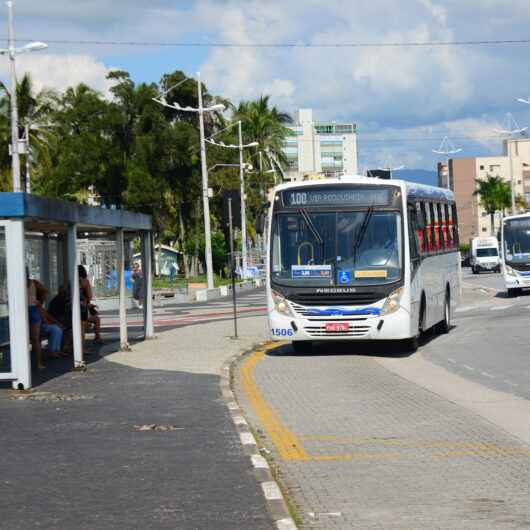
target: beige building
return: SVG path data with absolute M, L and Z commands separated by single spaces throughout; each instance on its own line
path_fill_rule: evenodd
M 457 205 L 460 235 L 461 242 L 466 242 L 473 237 L 491 234 L 491 222 L 490 217 L 480 205 L 480 198 L 473 194 L 476 188 L 476 179 L 485 179 L 488 175 L 499 176 L 510 183 L 512 171 L 515 191 L 516 196 L 520 196 L 530 205 L 530 139 L 515 139 L 503 141 L 503 154 L 498 156 L 461 158 L 449 159 L 448 164 L 442 163 L 438 165 L 438 182 L 439 186 L 447 187 L 447 178 L 449 178 L 451 188 L 454 192 Z M 494 234 L 498 232 L 500 226 L 501 212 L 495 215 Z
M 283 149 L 289 166 L 284 176 L 290 180 L 300 180 L 306 175 L 322 174 L 327 177 L 332 177 L 344 174 L 357 174 L 357 142 L 356 125 L 352 123 L 318 122 L 313 121 L 313 114 L 311 109 L 300 109 L 298 115 L 298 121 L 296 125 L 290 127 L 292 134 L 285 141 Z

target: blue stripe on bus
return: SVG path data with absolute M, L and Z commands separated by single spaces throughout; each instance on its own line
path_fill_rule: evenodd
M 346 316 L 369 315 L 378 316 L 381 311 L 379 308 L 373 308 L 353 309 L 353 310 L 342 308 L 335 308 L 319 309 L 315 308 L 315 309 L 306 310 L 304 316 Z

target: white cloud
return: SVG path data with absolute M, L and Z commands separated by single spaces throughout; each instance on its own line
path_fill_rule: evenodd
M 183 67 L 193 72 L 199 69 L 210 91 L 232 99 L 234 103 L 268 93 L 278 108 L 293 113 L 300 107 L 314 108 L 315 119 L 353 121 L 360 124 L 361 155 L 375 163 L 389 156 L 398 165 L 434 164 L 431 149 L 438 146 L 424 139 L 449 134 L 463 142 L 470 157 L 476 149 L 496 150 L 496 140 L 470 138 L 482 135 L 510 109 L 522 125 L 530 124 L 530 111 L 515 102 L 516 97 L 527 96 L 530 85 L 530 72 L 527 67 L 528 46 L 477 46 L 410 48 L 371 47 L 294 48 L 176 48 L 80 47 L 65 49 L 67 55 L 57 56 L 64 49 L 55 44 L 53 57 L 37 54 L 24 58 L 36 82 L 60 88 L 83 81 L 103 91 L 107 90 L 105 57 L 112 57 L 111 63 L 137 64 L 136 73 L 145 65 L 150 77 L 158 64 L 161 73 Z M 17 0 L 17 35 L 41 40 L 52 39 L 222 42 L 235 44 L 270 43 L 425 42 L 430 41 L 515 39 L 527 37 L 530 20 L 530 2 L 526 0 L 483 0 L 472 2 L 457 0 L 377 0 L 373 2 L 357 2 L 341 0 L 149 0 L 49 0 L 45 3 L 32 0 Z M 368 141 L 371 132 L 389 134 L 389 143 Z M 393 135 L 404 137 L 413 135 L 425 137 L 422 141 L 393 140 Z M 75 50 L 87 51 L 75 56 Z M 466 133 L 475 129 L 482 133 Z M 2 65 L 0 73 L 8 72 Z
M 36 91 L 46 88 L 53 88 L 62 90 L 80 83 L 84 83 L 108 96 L 111 83 L 105 79 L 110 69 L 103 63 L 88 55 L 58 55 L 37 53 L 17 57 L 17 75 L 19 79 L 26 73 L 30 74 Z M 7 59 L 0 61 L 0 77 L 5 80 L 9 79 L 9 65 Z

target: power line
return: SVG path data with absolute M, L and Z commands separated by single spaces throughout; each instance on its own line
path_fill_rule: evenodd
M 416 48 L 470 46 L 477 46 L 524 45 L 530 44 L 530 38 L 522 39 L 476 40 L 435 41 L 397 42 L 354 42 L 332 43 L 287 42 L 279 43 L 239 43 L 217 42 L 179 42 L 145 41 L 122 41 L 88 40 L 64 40 L 43 39 L 49 44 L 70 44 L 101 46 L 123 46 L 148 47 L 206 48 L 245 48 L 262 49 L 271 48 L 275 49 L 300 48 L 316 49 L 321 48 L 365 48 L 369 47 L 388 48 Z M 17 39 L 17 42 L 28 42 L 36 39 Z

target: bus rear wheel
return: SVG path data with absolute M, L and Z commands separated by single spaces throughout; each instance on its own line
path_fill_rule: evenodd
M 292 343 L 292 347 L 295 353 L 300 354 L 308 354 L 312 353 L 313 346 L 311 341 L 293 341 Z
M 522 292 L 521 288 L 509 288 L 508 291 L 508 296 L 511 297 L 515 297 L 520 296 Z
M 444 305 L 444 309 L 443 320 L 439 323 L 437 327 L 440 334 L 445 334 L 449 333 L 451 327 L 451 323 L 450 298 L 449 292 L 447 292 L 445 298 Z

